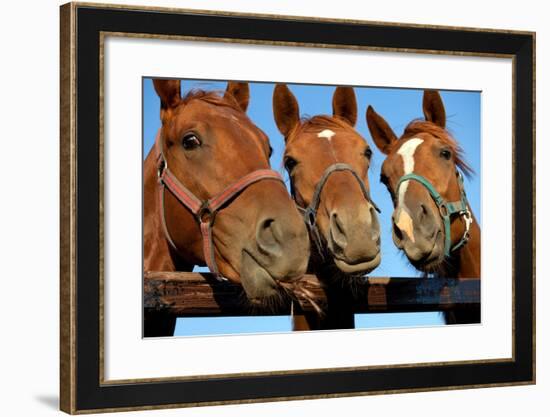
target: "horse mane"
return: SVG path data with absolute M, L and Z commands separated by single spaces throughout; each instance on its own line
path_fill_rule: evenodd
M 412 121 L 407 125 L 401 138 L 397 143 L 400 143 L 402 139 L 407 139 L 421 133 L 426 133 L 430 134 L 438 139 L 449 147 L 453 154 L 454 163 L 456 164 L 467 177 L 471 177 L 474 173 L 474 171 L 465 160 L 463 149 L 448 131 L 431 122 L 420 119 Z
M 318 115 L 310 117 L 301 117 L 300 122 L 296 124 L 288 136 L 289 138 L 294 137 L 302 133 L 305 133 L 313 131 L 317 131 L 324 128 L 352 128 L 352 126 L 346 121 L 338 116 Z
M 224 92 L 215 90 L 211 91 L 207 91 L 200 89 L 191 89 L 182 99 L 182 103 L 186 104 L 193 100 L 201 100 L 213 105 L 224 107 L 228 107 L 235 110 L 242 112 L 241 108 L 234 97 L 230 94 L 225 94 Z

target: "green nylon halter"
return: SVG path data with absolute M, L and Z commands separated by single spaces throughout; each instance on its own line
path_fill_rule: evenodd
M 468 208 L 467 198 L 465 193 L 462 175 L 457 171 L 457 175 L 461 196 L 460 200 L 452 202 L 446 202 L 442 196 L 425 177 L 414 173 L 407 174 L 401 177 L 397 184 L 396 193 L 397 194 L 402 183 L 409 180 L 417 181 L 425 187 L 438 207 L 440 215 L 444 223 L 445 231 L 445 254 L 448 258 L 451 252 L 466 244 L 470 236 L 469 231 L 472 220 L 471 214 Z M 466 226 L 465 231 L 461 239 L 456 245 L 451 248 L 451 236 L 450 232 L 451 222 L 451 216 L 457 214 L 463 216 Z

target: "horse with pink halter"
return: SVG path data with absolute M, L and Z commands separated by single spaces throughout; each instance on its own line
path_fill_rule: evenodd
M 223 96 L 213 92 L 195 91 L 181 97 L 180 81 L 155 79 L 154 86 L 161 102 L 160 113 L 162 124 L 155 143 L 144 162 L 144 271 L 191 271 L 194 265 L 208 265 L 212 273 L 219 279 L 226 279 L 242 285 L 249 300 L 260 303 L 280 293 L 280 283 L 294 282 L 305 273 L 309 256 L 309 242 L 306 228 L 278 173 L 270 169 L 269 158 L 271 150 L 268 138 L 246 115 L 249 99 L 249 84 L 230 82 Z M 154 329 L 158 322 L 145 327 Z

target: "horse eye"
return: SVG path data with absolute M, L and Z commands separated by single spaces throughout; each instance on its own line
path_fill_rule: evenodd
M 372 150 L 369 148 L 367 148 L 364 152 L 364 154 L 368 160 L 370 160 L 372 156 Z
M 273 153 L 273 149 L 270 145 L 269 148 L 269 155 L 267 156 L 271 157 Z
M 443 158 L 447 160 L 450 160 L 451 158 L 451 152 L 449 150 L 443 149 L 445 150 L 441 150 L 440 155 Z
M 290 175 L 296 166 L 298 163 L 296 160 L 290 157 L 285 157 L 284 164 L 285 168 Z
M 391 189 L 389 179 L 386 175 L 382 174 L 380 176 L 380 182 L 385 185 L 385 186 L 390 194 L 392 201 L 394 204 L 395 206 L 395 195 L 393 190 Z
M 196 148 L 200 146 L 202 144 L 201 143 L 195 134 L 189 134 L 185 136 L 184 137 L 182 141 L 182 145 L 185 150 L 191 150 Z

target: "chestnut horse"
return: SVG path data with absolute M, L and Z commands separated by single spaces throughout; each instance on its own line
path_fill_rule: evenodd
M 446 114 L 443 102 L 437 91 L 423 91 L 423 112 L 426 120 L 414 120 L 407 125 L 399 140 L 388 123 L 369 106 L 366 115 L 367 123 L 374 142 L 387 157 L 381 168 L 381 182 L 385 184 L 393 200 L 395 209 L 392 218 L 394 243 L 399 249 L 403 250 L 412 265 L 424 273 L 432 273 L 441 277 L 480 278 L 480 229 L 467 200 L 462 174 L 470 175 L 472 171 L 465 162 L 459 145 L 446 129 Z
M 355 93 L 351 87 L 337 87 L 334 93 L 332 103 L 333 112 L 331 116 L 319 115 L 306 119 L 301 119 L 297 100 L 285 84 L 275 86 L 273 101 L 274 117 L 279 130 L 285 139 L 284 165 L 291 180 L 291 192 L 304 217 L 310 231 L 310 239 L 314 242 L 309 268 L 325 284 L 329 306 L 340 310 L 340 316 L 349 313 L 346 299 L 349 286 L 341 283 L 351 283 L 353 277 L 360 277 L 376 268 L 380 262 L 380 228 L 376 208 L 369 195 L 368 171 L 372 152 L 366 141 L 354 128 L 357 117 L 357 107 Z M 351 315 L 347 327 L 353 327 L 353 315 Z
M 268 138 L 246 115 L 249 98 L 248 84 L 230 82 L 223 96 L 214 92 L 194 91 L 182 97 L 180 91 L 180 81 L 155 79 L 154 86 L 161 102 L 160 113 L 162 125 L 155 144 L 144 161 L 144 270 L 169 271 L 191 271 L 194 265 L 207 265 L 216 276 L 242 285 L 249 299 L 255 301 L 275 296 L 279 290 L 278 282 L 294 281 L 305 273 L 309 256 L 309 242 L 306 228 L 278 173 L 269 169 L 270 146 Z M 175 322 L 166 325 L 169 329 L 155 330 L 159 323 L 151 320 L 145 335 L 169 333 Z

